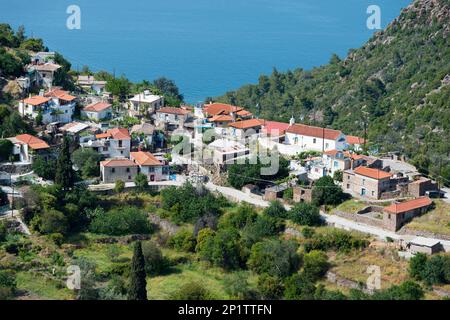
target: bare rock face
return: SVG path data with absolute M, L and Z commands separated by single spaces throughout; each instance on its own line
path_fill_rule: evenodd
M 3 88 L 3 92 L 4 92 L 11 95 L 14 99 L 16 99 L 20 98 L 23 92 L 22 88 L 19 85 L 16 80 L 10 80 Z

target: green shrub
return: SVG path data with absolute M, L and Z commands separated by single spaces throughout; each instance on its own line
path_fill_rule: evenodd
M 117 236 L 131 234 L 149 234 L 152 230 L 147 215 L 137 208 L 133 207 L 124 207 L 122 208 L 117 208 L 107 212 L 99 212 L 92 220 L 89 228 L 92 232 L 102 234 Z
M 175 249 L 180 251 L 191 252 L 195 252 L 196 240 L 192 232 L 188 230 L 180 230 L 174 235 L 170 238 L 168 244 Z

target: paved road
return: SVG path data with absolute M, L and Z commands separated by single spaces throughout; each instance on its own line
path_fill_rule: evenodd
M 394 232 L 371 226 L 365 224 L 357 223 L 357 222 L 333 215 L 326 214 L 321 211 L 321 215 L 328 224 L 333 224 L 335 227 L 347 230 L 353 230 L 373 235 L 381 240 L 385 241 L 387 237 L 397 240 L 409 241 L 416 237 L 412 235 L 401 235 Z M 265 207 L 269 206 L 269 202 L 264 200 L 260 197 L 256 196 L 251 196 L 241 191 L 227 187 L 218 186 L 211 183 L 207 183 L 206 186 L 209 190 L 219 192 L 231 199 L 238 202 L 246 202 L 261 207 Z M 450 251 L 450 241 L 430 238 L 431 239 L 439 241 L 444 247 L 445 251 Z M 290 209 L 290 207 L 285 205 L 286 209 Z

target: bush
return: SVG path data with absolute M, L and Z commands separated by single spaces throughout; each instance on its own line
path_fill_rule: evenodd
M 67 233 L 68 229 L 68 222 L 66 216 L 61 212 L 57 210 L 52 209 L 44 212 L 40 217 L 39 231 L 44 234 L 51 234 L 56 233 L 63 234 Z
M 11 155 L 12 155 L 13 149 L 13 144 L 10 140 L 2 139 L 0 141 L 0 161 L 5 161 L 9 160 Z
M 269 207 L 265 208 L 263 211 L 263 213 L 267 215 L 272 217 L 284 219 L 287 218 L 288 214 L 287 211 L 284 206 L 280 201 L 271 201 Z
M 377 292 L 372 296 L 372 299 L 377 300 L 418 300 L 423 298 L 424 292 L 420 285 L 412 281 L 406 281 L 399 285 L 394 285 L 388 289 Z
M 279 299 L 283 296 L 284 287 L 281 280 L 277 277 L 272 276 L 267 274 L 263 274 L 258 277 L 257 288 L 260 294 L 264 300 L 274 300 Z
M 175 249 L 179 251 L 192 252 L 194 252 L 196 245 L 196 240 L 192 232 L 188 230 L 179 230 L 175 235 L 170 238 L 168 244 Z
M 311 281 L 315 281 L 319 279 L 324 276 L 328 269 L 329 265 L 327 255 L 322 251 L 314 250 L 304 255 L 303 261 L 304 273 Z
M 57 246 L 61 246 L 61 244 L 62 244 L 64 240 L 64 236 L 60 233 L 54 233 L 50 234 L 50 236 L 51 241 L 53 241 Z
M 304 244 L 305 251 L 318 250 L 326 251 L 329 250 L 335 250 L 339 251 L 346 252 L 353 249 L 359 249 L 367 247 L 369 243 L 369 241 L 365 239 L 354 236 L 349 232 L 346 231 L 333 229 L 332 231 L 325 234 L 316 234 Z
M 129 234 L 149 234 L 152 230 L 147 215 L 137 208 L 133 207 L 124 207 L 122 208 L 117 208 L 107 212 L 101 211 L 94 217 L 90 225 L 90 230 L 95 233 L 117 236 Z
M 46 159 L 41 156 L 37 156 L 33 161 L 32 168 L 35 174 L 36 174 L 40 177 L 46 180 L 54 180 L 55 178 L 56 170 L 55 172 L 56 162 L 55 160 L 50 158 Z
M 219 228 L 231 228 L 242 229 L 248 224 L 255 222 L 256 218 L 257 218 L 257 214 L 253 206 L 246 204 L 241 204 L 236 211 L 232 211 L 221 217 L 219 221 Z
M 198 235 L 199 242 L 196 249 L 200 257 L 201 258 L 227 270 L 236 269 L 244 265 L 243 249 L 240 242 L 240 236 L 238 230 L 231 228 L 224 229 L 219 229 L 216 234 L 209 229 L 203 229 Z
M 141 173 L 139 173 L 135 176 L 134 180 L 136 187 L 137 190 L 141 192 L 146 190 L 148 187 L 148 180 L 146 175 Z
M 117 180 L 115 183 L 114 191 L 117 193 L 121 193 L 124 189 L 125 188 L 125 184 L 124 181 L 120 180 Z
M 154 242 L 150 241 L 146 241 L 142 243 L 142 249 L 144 257 L 145 263 L 145 270 L 148 275 L 157 275 L 162 273 L 168 266 L 168 261 L 164 257 L 160 249 Z
M 313 300 L 316 288 L 311 280 L 304 274 L 300 273 L 301 274 L 295 274 L 293 275 L 285 281 L 285 290 L 284 295 L 286 300 Z
M 14 272 L 13 271 L 5 270 L 0 270 L 0 300 L 6 300 L 12 298 L 16 290 L 16 277 Z
M 270 237 L 278 235 L 282 231 L 284 227 L 283 221 L 281 219 L 272 217 L 265 214 L 260 214 L 262 215 L 257 216 L 256 221 L 252 223 L 246 225 L 243 230 L 242 236 L 247 246 L 250 246 L 266 237 Z
M 319 209 L 318 207 L 312 204 L 304 203 L 297 203 L 289 212 L 289 216 L 291 220 L 295 223 L 302 225 L 311 226 L 316 226 L 322 224 L 322 220 L 320 216 Z
M 344 200 L 344 194 L 340 186 L 336 185 L 333 180 L 330 176 L 322 177 L 316 181 L 313 187 L 312 192 L 313 203 L 318 206 L 323 205 L 336 205 L 340 203 Z
M 237 272 L 224 276 L 224 289 L 227 294 L 233 299 L 243 300 L 256 299 L 255 292 L 251 289 L 247 280 L 247 276 L 245 272 Z
M 423 275 L 424 275 L 425 268 L 427 261 L 427 255 L 423 253 L 419 253 L 410 259 L 409 264 L 409 275 L 414 279 L 421 280 Z
M 297 271 L 301 264 L 301 258 L 297 253 L 298 244 L 292 241 L 267 240 L 257 243 L 252 246 L 250 256 L 247 262 L 248 268 L 259 274 L 264 274 L 264 273 L 281 278 L 286 277 Z
M 91 177 L 95 177 L 99 175 L 99 166 L 98 164 L 101 158 L 100 154 L 91 148 L 79 148 L 73 152 L 72 156 L 72 160 L 75 165 L 81 170 L 82 176 L 87 178 Z
M 170 299 L 173 300 L 212 300 L 212 296 L 210 292 L 201 284 L 197 282 L 190 282 L 183 285 L 176 291 L 171 295 Z

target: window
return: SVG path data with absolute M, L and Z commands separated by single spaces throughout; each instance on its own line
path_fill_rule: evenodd
M 325 146 L 327 148 L 329 148 L 329 143 L 326 143 Z
M 131 176 L 129 174 L 128 179 L 129 180 L 131 180 Z
M 315 145 L 316 142 L 316 138 L 313 138 L 313 142 Z
M 347 184 L 346 187 L 348 189 L 350 189 L 350 184 Z
M 294 138 L 294 144 L 298 144 L 298 138 L 296 135 Z
M 118 142 L 120 149 L 122 146 L 122 140 L 119 140 Z
M 149 167 L 148 172 L 155 172 L 155 168 L 153 167 Z
M 112 168 L 111 171 L 113 173 L 115 173 L 115 168 Z
M 374 190 L 373 192 L 372 190 L 372 196 L 376 195 L 375 194 Z
M 103 151 L 108 151 L 108 147 L 103 147 Z
M 338 167 L 339 166 L 338 161 L 334 161 L 334 167 Z
M 362 180 L 362 185 L 365 185 L 365 179 Z
M 130 168 L 126 168 L 126 172 L 129 173 L 130 172 Z

